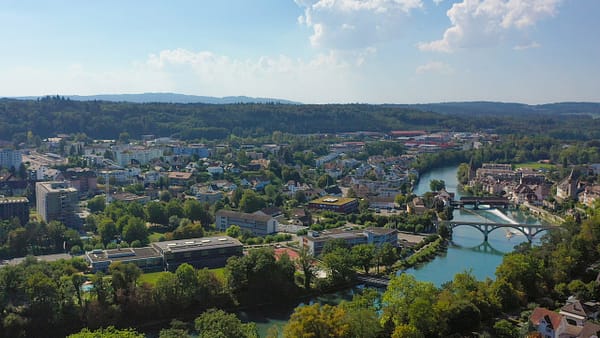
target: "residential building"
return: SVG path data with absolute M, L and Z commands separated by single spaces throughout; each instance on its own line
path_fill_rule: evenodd
M 187 186 L 189 182 L 190 183 L 192 182 L 192 178 L 193 174 L 188 172 L 170 172 L 168 173 L 169 185 L 180 186 Z
M 36 208 L 43 221 L 48 222 L 56 220 L 61 222 L 70 227 L 76 227 L 80 226 L 79 219 L 76 214 L 78 207 L 78 190 L 70 186 L 67 182 L 52 181 L 48 182 L 36 182 Z
M 276 232 L 277 224 L 278 224 L 277 220 L 270 216 L 260 213 L 252 213 L 254 214 L 225 210 L 219 210 L 216 214 L 216 226 L 218 231 L 226 231 L 226 229 L 233 225 L 237 225 L 243 230 L 249 231 L 255 235 L 260 236 L 268 235 Z
M 81 168 L 68 168 L 63 174 L 64 179 L 69 182 L 70 186 L 71 186 L 78 190 L 80 196 L 92 195 L 96 192 L 97 188 L 97 176 L 96 172 L 87 168 L 83 169 Z
M 127 166 L 133 163 L 136 163 L 142 165 L 148 164 L 151 160 L 159 158 L 164 155 L 162 149 L 158 148 L 134 147 L 128 147 L 130 148 L 120 149 L 115 151 L 115 160 L 119 165 L 123 166 Z
M 0 166 L 8 169 L 12 168 L 19 169 L 20 165 L 22 162 L 22 155 L 21 151 L 12 149 L 0 149 Z
M 314 209 L 325 210 L 342 213 L 350 213 L 354 212 L 358 210 L 358 200 L 355 198 L 349 198 L 329 196 L 323 196 L 325 197 L 318 198 L 308 203 L 309 208 Z
M 199 158 L 206 158 L 210 156 L 210 150 L 206 145 L 202 144 L 190 144 L 186 145 L 180 145 L 173 147 L 173 154 L 178 155 L 184 155 L 191 156 L 195 155 Z
M 163 258 L 163 264 L 164 270 L 170 271 L 174 271 L 181 265 L 185 263 L 189 264 L 197 268 L 215 268 L 225 266 L 228 258 L 235 256 L 240 257 L 243 253 L 243 245 L 238 240 L 228 236 L 220 237 L 209 237 L 157 242 L 150 244 Z
M 600 334 L 600 325 L 589 321 L 598 318 L 599 306 L 598 302 L 582 302 L 572 297 L 570 297 L 558 313 L 541 307 L 535 308 L 530 317 L 530 322 L 534 325 L 535 329 L 544 338 L 560 338 L 564 337 L 575 338 L 598 338 Z
M 389 243 L 395 247 L 398 247 L 398 234 L 397 230 L 393 229 L 371 227 L 366 229 L 358 230 L 336 229 L 320 232 L 311 232 L 306 236 L 302 236 L 300 239 L 300 245 L 308 249 L 308 250 L 312 255 L 317 256 L 321 254 L 326 243 L 333 240 L 343 240 L 349 248 L 360 244 L 373 244 L 377 246 L 381 246 L 385 243 Z
M 29 220 L 29 200 L 25 197 L 0 197 L 0 220 L 6 220 L 14 218 L 19 218 L 20 224 L 24 226 Z

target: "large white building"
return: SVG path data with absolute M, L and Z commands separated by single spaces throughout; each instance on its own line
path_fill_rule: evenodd
M 122 149 L 115 151 L 115 159 L 118 164 L 122 166 L 128 166 L 134 161 L 142 165 L 148 164 L 151 160 L 159 158 L 163 155 L 163 150 L 159 148 L 133 147 L 126 149 Z
M 7 149 L 0 149 L 0 167 L 8 168 L 9 170 L 12 166 L 13 167 L 17 170 L 22 162 L 22 155 L 20 151 L 19 150 Z
M 360 244 L 373 244 L 376 246 L 380 246 L 386 243 L 390 243 L 393 247 L 398 247 L 398 231 L 394 229 L 390 229 L 373 227 L 368 228 L 359 230 L 334 229 L 321 232 L 311 232 L 306 236 L 302 236 L 300 239 L 300 245 L 308 249 L 308 250 L 312 255 L 317 256 L 321 254 L 326 243 L 335 240 L 343 240 L 349 248 Z
M 79 220 L 77 215 L 78 205 L 78 190 L 69 186 L 67 182 L 53 181 L 48 182 L 36 182 L 36 205 L 37 211 L 44 221 L 48 222 L 56 220 L 61 222 L 70 227 L 75 227 L 79 225 Z
M 276 219 L 263 213 L 259 212 L 250 214 L 248 213 L 237 212 L 228 210 L 219 210 L 216 214 L 216 226 L 219 231 L 224 231 L 232 225 L 237 225 L 243 230 L 249 231 L 255 235 L 260 236 L 268 235 L 276 232 L 277 223 L 278 223 Z

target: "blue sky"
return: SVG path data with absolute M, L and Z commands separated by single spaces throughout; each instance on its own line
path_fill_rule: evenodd
M 289 99 L 307 103 L 363 102 L 368 103 L 414 103 L 473 100 L 486 100 L 537 103 L 565 101 L 600 101 L 600 0 L 317 0 L 147 1 L 55 1 L 1 0 L 0 8 L 0 96 L 95 94 L 170 92 L 221 97 L 240 95 Z

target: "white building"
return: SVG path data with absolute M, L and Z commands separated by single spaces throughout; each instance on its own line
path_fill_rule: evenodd
M 17 170 L 22 162 L 22 155 L 20 151 L 19 150 L 7 149 L 0 149 L 0 167 L 8 168 L 9 170 L 12 166 L 13 167 Z

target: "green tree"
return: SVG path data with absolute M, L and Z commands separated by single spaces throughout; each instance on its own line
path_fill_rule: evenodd
M 115 238 L 119 233 L 119 232 L 115 223 L 112 219 L 108 218 L 103 218 L 98 225 L 98 232 L 101 238 L 103 243 L 106 244 L 115 239 Z
M 143 220 L 139 218 L 135 217 L 130 217 L 126 225 L 124 226 L 122 235 L 124 240 L 130 243 L 136 240 L 138 240 L 143 243 L 148 243 L 148 230 Z
M 235 238 L 239 238 L 242 234 L 242 232 L 241 228 L 237 225 L 232 225 L 226 229 L 226 234 L 231 237 Z
M 302 246 L 298 253 L 298 257 L 295 262 L 297 267 L 303 272 L 304 280 L 304 288 L 309 291 L 312 279 L 314 276 L 316 267 L 313 265 L 316 261 L 310 253 L 306 247 Z
M 285 337 L 345 337 L 349 335 L 350 331 L 350 325 L 345 321 L 346 313 L 342 307 L 316 304 L 297 307 L 283 330 Z
M 382 298 L 383 302 L 383 312 L 381 318 L 382 327 L 386 327 L 388 322 L 393 322 L 394 326 L 402 324 L 410 323 L 414 326 L 419 310 L 428 306 L 431 310 L 436 296 L 437 290 L 432 283 L 417 281 L 413 275 L 404 273 L 399 276 L 392 278 Z M 418 307 L 413 307 L 411 312 L 411 306 L 418 300 Z M 430 312 L 427 316 L 431 316 Z M 412 316 L 413 321 L 410 321 Z M 420 327 L 415 326 L 420 330 Z
M 436 192 L 441 190 L 444 189 L 445 189 L 445 182 L 444 180 L 432 179 L 429 184 L 430 188 L 430 191 Z
M 117 338 L 115 337 L 124 338 L 144 338 L 145 335 L 134 330 L 130 328 L 126 329 L 117 329 L 112 326 L 105 328 L 101 328 L 93 331 L 88 328 L 83 328 L 80 332 L 73 334 L 69 335 L 68 338 Z
M 160 202 L 151 201 L 146 204 L 146 210 L 147 218 L 149 222 L 158 224 L 167 225 L 168 223 L 168 217 L 165 206 Z
M 328 277 L 334 284 L 338 284 L 348 282 L 354 276 L 353 263 L 352 257 L 348 249 L 340 248 L 338 247 L 332 251 L 322 255 L 322 260 L 324 265 L 328 272 Z
M 367 275 L 370 269 L 373 265 L 375 259 L 376 247 L 372 244 L 358 244 L 360 245 L 353 246 L 351 250 L 351 257 L 354 262 L 355 266 L 363 268 L 363 269 Z
M 263 208 L 266 206 L 264 199 L 255 192 L 247 189 L 248 190 L 244 190 L 242 197 L 240 201 L 240 208 L 243 212 L 250 213 L 254 212 Z
M 251 325 L 243 324 L 235 315 L 224 312 L 223 310 L 209 309 L 194 320 L 195 329 L 199 332 L 200 337 L 218 337 L 231 338 L 258 337 L 258 334 L 255 330 L 253 333 Z

